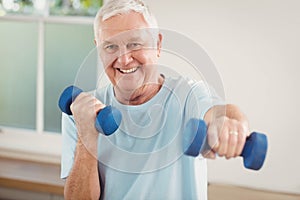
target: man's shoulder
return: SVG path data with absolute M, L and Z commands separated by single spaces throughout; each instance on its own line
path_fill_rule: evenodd
M 182 93 L 187 94 L 194 90 L 202 90 L 206 88 L 207 87 L 204 81 L 192 79 L 188 77 L 179 76 L 177 77 L 168 77 L 166 78 L 164 86 L 173 91 L 174 92 Z

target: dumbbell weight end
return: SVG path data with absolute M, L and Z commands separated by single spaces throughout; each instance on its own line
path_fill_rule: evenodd
M 96 128 L 98 132 L 104 133 L 106 135 L 110 135 L 115 132 L 118 128 L 121 122 L 122 118 L 120 111 L 115 108 L 111 106 L 107 106 L 101 110 L 97 115 L 95 124 L 95 128 Z M 73 115 L 70 109 L 70 106 L 77 96 L 83 91 L 79 88 L 75 86 L 69 86 L 64 90 L 59 99 L 58 105 L 62 112 L 63 112 L 69 115 Z
M 183 148 L 184 154 L 195 157 L 206 150 L 210 150 L 206 137 L 207 128 L 204 120 L 192 119 L 188 121 L 184 131 Z M 247 139 L 243 150 L 241 155 L 239 155 L 243 157 L 244 166 L 249 169 L 258 170 L 263 166 L 267 151 L 268 145 L 267 136 L 261 133 L 253 132 Z
M 69 115 L 73 115 L 72 114 L 70 107 L 72 103 L 78 95 L 82 92 L 84 92 L 81 89 L 75 86 L 69 86 L 63 91 L 59 99 L 58 105 L 62 112 L 63 112 Z
M 243 150 L 241 155 L 239 155 L 243 157 L 244 166 L 249 169 L 258 170 L 263 166 L 267 151 L 268 145 L 268 143 L 267 136 L 264 134 L 256 132 L 253 132 L 247 139 Z

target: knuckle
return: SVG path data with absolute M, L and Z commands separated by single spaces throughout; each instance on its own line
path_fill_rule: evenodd
M 221 157 L 225 156 L 224 155 L 224 153 L 222 152 L 218 152 L 218 155 Z
M 233 135 L 231 138 L 230 136 L 229 145 L 233 146 L 237 145 L 240 141 L 240 139 L 239 141 L 237 137 Z
M 208 158 L 210 158 L 210 151 L 206 151 L 202 153 L 203 157 Z
M 216 133 L 208 132 L 207 138 L 208 142 L 208 143 L 212 148 L 217 147 L 218 142 L 218 138 Z
M 243 146 L 246 140 L 244 137 L 240 139 L 238 139 L 236 144 L 239 146 Z
M 227 143 L 228 139 L 229 139 L 229 135 L 227 131 L 226 132 L 224 128 L 221 132 L 220 136 L 219 137 L 220 141 L 226 143 Z
M 243 145 L 245 143 L 246 139 L 246 134 L 242 132 L 239 132 L 237 139 L 238 139 L 237 144 L 239 145 Z
M 76 112 L 78 107 L 77 108 L 77 103 L 73 102 L 70 106 L 70 109 L 72 113 Z
M 83 92 L 81 92 L 76 98 L 74 102 L 79 101 L 80 101 L 89 95 L 87 94 L 89 93 Z
M 234 156 L 234 152 L 233 151 L 229 151 L 228 153 L 227 151 L 226 158 L 228 159 L 232 158 Z
M 241 123 L 240 122 L 239 126 L 240 124 L 239 129 L 243 134 L 242 133 L 243 137 L 246 137 L 250 135 L 249 127 L 245 124 Z
M 219 149 L 218 153 L 219 157 L 220 155 L 221 157 L 226 155 L 226 153 L 225 149 Z
M 240 150 L 234 154 L 234 157 L 239 157 L 237 156 L 241 155 L 242 151 Z

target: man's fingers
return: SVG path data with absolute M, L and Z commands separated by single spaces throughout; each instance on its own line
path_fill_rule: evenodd
M 230 130 L 228 133 L 229 137 L 228 144 L 228 150 L 225 156 L 228 159 L 234 157 L 235 157 L 236 153 L 236 149 L 238 141 L 238 133 L 239 135 L 238 131 L 234 130 Z
M 105 107 L 105 104 L 104 104 L 97 99 L 92 95 L 88 93 L 84 92 L 83 92 L 79 94 L 75 100 L 70 106 L 72 113 L 75 112 L 82 111 L 86 112 L 91 111 L 95 112 L 95 114 Z
M 210 151 L 206 151 L 202 153 L 203 157 L 210 159 L 215 159 L 216 157 L 216 155 L 213 151 L 209 150 Z
M 214 148 L 213 150 L 218 153 L 219 156 L 225 156 L 227 152 L 228 148 L 228 142 L 229 136 L 227 127 L 223 127 L 225 128 L 221 129 L 221 132 L 219 136 L 219 149 L 218 147 L 217 152 Z
M 209 145 L 211 149 L 217 150 L 219 147 L 219 146 L 218 129 L 216 125 L 212 124 L 213 125 L 208 126 L 207 133 L 207 140 Z
M 100 100 L 94 99 L 95 110 L 97 113 L 101 110 L 106 107 L 106 105 L 99 101 Z
M 235 120 L 226 117 L 218 119 L 217 120 L 211 123 L 208 127 L 207 135 L 208 143 L 211 147 L 212 151 L 220 156 L 225 156 L 227 159 L 238 156 L 242 153 L 246 139 L 246 137 L 249 133 L 248 127 L 242 124 Z
M 238 140 L 235 153 L 235 157 L 236 156 L 242 155 L 241 154 L 243 150 L 247 135 L 251 134 L 250 133 L 250 132 L 246 127 L 241 125 L 239 128 Z

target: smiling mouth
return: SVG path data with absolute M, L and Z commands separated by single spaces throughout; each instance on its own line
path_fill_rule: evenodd
M 129 74 L 133 73 L 137 71 L 139 67 L 134 67 L 136 68 L 127 69 L 123 69 L 117 68 L 117 70 L 123 74 Z

